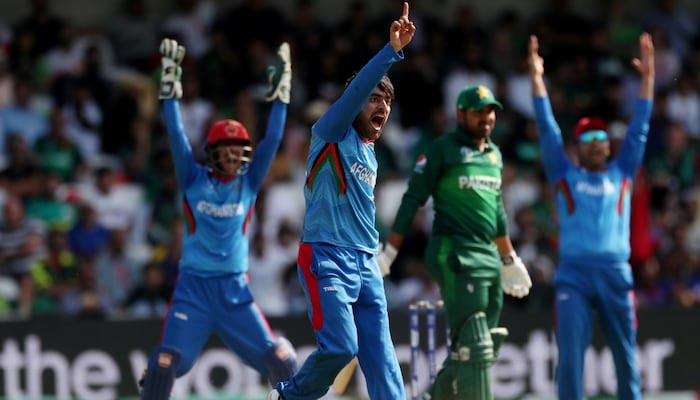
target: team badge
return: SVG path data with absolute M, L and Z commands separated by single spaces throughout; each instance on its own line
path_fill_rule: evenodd
M 157 361 L 158 359 L 158 365 L 163 368 L 167 368 L 171 365 L 172 361 L 172 355 L 171 355 L 167 353 L 160 353 L 158 356 Z
M 498 164 L 498 158 L 494 152 L 490 152 L 489 151 L 488 156 L 492 164 Z
M 415 165 L 414 170 L 414 171 L 418 173 L 422 173 L 427 163 L 427 158 L 422 153 L 418 158 Z
M 492 95 L 489 89 L 483 86 L 479 86 L 476 91 L 480 99 L 483 99 L 487 98 L 492 97 Z

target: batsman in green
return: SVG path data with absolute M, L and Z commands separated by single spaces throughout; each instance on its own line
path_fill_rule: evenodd
M 429 272 L 440 288 L 448 323 L 451 328 L 451 348 L 426 397 L 441 400 L 492 400 L 489 369 L 496 359 L 498 348 L 509 332 L 498 325 L 505 293 L 520 298 L 527 295 L 531 287 L 531 279 L 521 259 L 517 256 L 508 234 L 507 221 L 502 199 L 501 189 L 503 161 L 501 153 L 490 137 L 496 122 L 496 113 L 502 106 L 487 87 L 475 85 L 464 88 L 458 96 L 456 107 L 457 128 L 433 140 L 417 160 L 392 227 L 392 233 L 376 258 L 383 274 L 387 275 L 417 211 L 432 196 L 435 215 L 425 257 Z

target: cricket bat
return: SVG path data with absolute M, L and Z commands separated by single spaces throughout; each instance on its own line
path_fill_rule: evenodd
M 331 387 L 336 394 L 342 395 L 347 388 L 356 368 L 358 360 L 356 356 L 338 373 Z

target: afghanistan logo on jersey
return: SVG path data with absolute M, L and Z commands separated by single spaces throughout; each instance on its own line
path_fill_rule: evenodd
M 422 173 L 425 167 L 427 162 L 427 157 L 426 159 L 425 155 L 421 154 L 418 158 L 415 165 L 414 170 L 417 173 Z

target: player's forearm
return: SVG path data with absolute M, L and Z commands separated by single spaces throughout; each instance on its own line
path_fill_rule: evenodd
M 413 223 L 413 221 L 418 210 L 422 204 L 418 198 L 408 191 L 404 195 L 398 210 L 391 230 L 396 233 L 403 235 L 407 232 Z
M 510 238 L 508 235 L 503 235 L 505 236 L 498 237 L 493 240 L 496 245 L 498 250 L 499 255 L 503 256 L 511 253 L 515 251 Z
M 162 101 L 162 109 L 170 144 L 171 151 L 175 166 L 177 177 L 181 184 L 186 184 L 189 177 L 190 168 L 189 167 L 194 161 L 190 144 L 185 134 L 177 99 L 166 99 Z
M 531 78 L 532 90 L 534 96 L 539 97 L 547 97 L 548 95 L 543 75 L 538 74 L 534 75 L 531 74 Z
M 644 99 L 653 99 L 654 93 L 654 75 L 646 75 L 641 77 L 639 89 L 638 94 L 639 98 Z
M 251 179 L 251 183 L 255 188 L 259 188 L 268 172 L 282 141 L 288 106 L 279 100 L 275 100 L 272 105 L 265 135 L 258 145 L 251 163 L 249 173 Z

